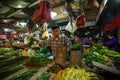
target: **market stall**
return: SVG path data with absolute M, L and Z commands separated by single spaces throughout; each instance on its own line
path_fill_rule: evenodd
M 7 1 L 1 0 L 0 3 L 0 23 L 1 27 L 0 32 L 0 79 L 3 80 L 119 80 L 120 78 L 120 51 L 119 53 L 120 47 L 120 43 L 119 36 L 120 30 L 118 29 L 119 25 L 119 14 L 118 5 L 120 5 L 120 1 L 114 0 L 108 0 L 110 1 L 104 0 L 5 0 Z M 117 44 L 114 49 L 114 43 L 108 47 L 107 45 L 109 42 L 106 41 L 113 39 L 113 37 L 108 38 L 107 30 L 108 31 L 113 30 L 116 38 L 114 42 L 118 43 Z M 114 6 L 111 4 L 115 4 Z M 115 49 L 116 47 L 117 45 L 117 49 Z

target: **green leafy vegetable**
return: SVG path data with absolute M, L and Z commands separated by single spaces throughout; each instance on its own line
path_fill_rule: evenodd
M 12 77 L 10 80 L 28 80 L 33 74 L 37 72 L 37 69 L 33 69 L 25 72 Z
M 53 61 L 44 56 L 41 56 L 37 57 L 33 56 L 31 57 L 26 61 L 25 65 L 30 66 L 38 67 L 39 66 L 46 66 L 46 65 L 51 63 Z
M 81 45 L 82 44 L 72 44 L 72 49 L 75 50 L 73 49 L 77 50 L 75 49 L 80 49 Z
M 49 79 L 51 75 L 51 73 L 46 71 L 42 73 L 36 80 L 49 80 Z
M 23 66 L 18 66 L 10 69 L 4 70 L 6 71 L 1 71 L 0 74 L 0 78 L 2 79 L 8 76 L 13 73 L 19 71 L 17 70 L 23 69 Z

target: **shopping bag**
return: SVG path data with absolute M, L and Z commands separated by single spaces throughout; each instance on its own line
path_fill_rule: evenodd
M 42 36 L 42 40 L 44 40 L 48 39 L 49 35 L 48 31 L 44 31 L 46 32 L 43 32 Z
M 85 28 L 86 22 L 86 16 L 81 14 L 80 15 L 76 17 L 76 23 L 77 27 L 81 28 Z
M 77 27 L 73 21 L 71 26 L 71 22 L 69 21 L 65 29 L 66 30 L 73 34 L 77 29 Z
M 119 27 L 120 27 L 120 14 L 118 14 L 112 21 L 103 25 L 104 29 L 104 31 L 108 31 L 116 29 Z
M 48 5 L 47 1 L 43 0 L 41 0 L 39 5 L 35 10 L 33 14 L 33 19 L 35 23 L 39 24 L 44 22 L 51 21 L 51 8 L 49 4 Z

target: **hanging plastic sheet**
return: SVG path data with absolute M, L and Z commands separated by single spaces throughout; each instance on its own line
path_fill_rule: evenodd
M 45 0 L 41 0 L 39 5 L 35 10 L 33 16 L 33 20 L 38 24 L 45 22 L 51 21 L 51 8 L 49 3 Z
M 120 8 L 119 10 L 120 6 L 120 0 L 110 0 L 107 6 L 109 11 L 111 15 L 115 15 L 115 16 L 119 14 L 120 12 Z
M 69 21 L 65 29 L 66 30 L 73 34 L 77 29 L 77 27 L 73 21 L 72 22 L 73 27 L 71 26 L 71 22 Z
M 71 15 L 70 17 L 70 24 L 73 29 L 72 17 Z
M 108 12 L 105 14 L 108 14 L 104 16 L 102 20 L 102 24 L 105 24 L 111 22 L 115 17 L 115 15 L 112 15 L 108 9 Z
M 120 0 L 110 0 L 107 4 L 107 6 L 104 11 L 103 14 L 104 17 L 102 19 L 102 24 L 105 24 L 111 22 L 115 17 L 116 16 L 120 13 L 120 8 L 119 10 L 120 6 Z
M 104 30 L 106 31 L 113 30 L 119 27 L 120 27 L 120 14 L 116 16 L 111 22 L 104 24 Z

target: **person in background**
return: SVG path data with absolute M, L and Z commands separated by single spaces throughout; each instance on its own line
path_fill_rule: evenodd
M 81 51 L 84 53 L 89 52 L 89 47 L 91 46 L 92 42 L 89 37 L 89 36 L 86 35 L 83 39 L 81 43 L 82 44 Z
M 12 43 L 13 48 L 14 47 L 18 46 L 16 37 Z
M 10 43 L 9 39 L 6 39 L 5 46 L 6 48 L 10 48 L 11 46 L 11 41 Z
M 85 39 L 84 37 L 81 43 L 83 45 L 91 45 L 92 43 L 91 39 L 89 37 L 85 37 Z
M 109 40 L 107 41 L 102 43 L 103 45 L 108 47 L 110 49 L 114 50 L 118 52 L 119 50 L 118 42 L 118 38 L 116 37 L 115 36 L 113 32 L 107 32 L 107 36 Z
M 55 59 L 55 65 L 59 65 L 61 68 L 65 68 L 66 64 L 66 60 L 67 48 L 69 44 L 70 46 L 69 42 L 70 42 L 68 38 L 61 36 L 60 35 L 60 29 L 58 25 L 54 25 L 53 27 L 52 25 L 52 34 L 53 36 L 47 40 L 40 41 L 40 45 L 43 46 L 51 46 L 52 50 L 52 53 Z
M 81 44 L 81 41 L 78 35 L 76 36 L 75 37 L 75 43 L 77 44 Z

